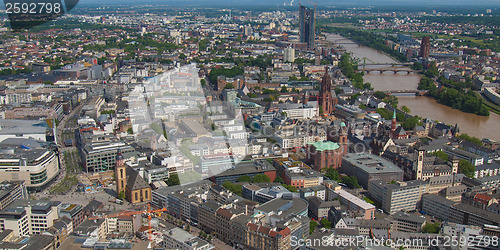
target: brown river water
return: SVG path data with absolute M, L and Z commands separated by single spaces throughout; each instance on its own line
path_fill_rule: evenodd
M 489 117 L 480 116 L 468 113 L 465 113 L 447 106 L 440 104 L 432 98 L 426 97 L 410 96 L 398 96 L 399 102 L 399 107 L 404 105 L 411 109 L 411 115 L 417 115 L 421 117 L 426 117 L 449 124 L 458 124 L 461 133 L 465 133 L 480 138 L 489 138 L 500 142 L 500 116 L 491 112 Z M 370 82 L 375 90 L 385 91 L 390 90 L 413 90 L 417 88 L 420 76 L 414 73 L 409 74 L 401 72 L 396 74 L 392 72 L 378 73 L 380 72 L 373 72 L 364 75 L 365 82 Z M 374 49 L 364 46 L 360 46 L 352 41 L 335 34 L 327 35 L 327 40 L 334 42 L 338 42 L 349 52 L 356 58 L 367 58 L 367 64 L 372 63 L 397 63 L 392 58 Z M 367 66 L 365 67 L 384 67 L 382 66 Z

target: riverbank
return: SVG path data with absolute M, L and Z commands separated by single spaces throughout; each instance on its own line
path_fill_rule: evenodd
M 488 117 L 465 113 L 447 106 L 440 104 L 433 98 L 427 97 L 405 96 L 398 96 L 399 102 L 398 106 L 407 106 L 411 110 L 410 114 L 429 118 L 438 121 L 453 125 L 458 123 L 461 133 L 466 133 L 472 136 L 480 138 L 489 138 L 495 140 L 500 141 L 500 116 L 494 113 Z M 414 73 L 410 74 L 378 73 L 374 72 L 363 76 L 365 82 L 370 82 L 375 91 L 402 90 L 416 90 L 419 82 L 421 78 L 420 74 Z M 377 63 L 397 63 L 395 60 L 377 50 L 364 46 L 360 46 L 352 41 L 336 34 L 328 34 L 327 41 L 334 43 L 341 43 L 346 51 L 351 53 L 353 57 L 361 58 L 366 57 Z

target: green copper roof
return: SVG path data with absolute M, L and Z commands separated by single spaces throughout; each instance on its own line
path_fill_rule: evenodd
M 318 141 L 313 143 L 311 142 L 307 144 L 311 144 L 315 147 L 316 151 L 334 150 L 335 150 L 341 147 L 336 143 L 329 141 Z
M 340 125 L 340 127 L 346 127 L 346 124 L 343 122 L 341 122 Z
M 396 109 L 394 109 L 393 115 L 393 119 L 397 118 L 396 117 Z

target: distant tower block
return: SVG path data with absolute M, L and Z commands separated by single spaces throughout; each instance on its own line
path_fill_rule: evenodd
M 311 49 L 315 47 L 315 14 L 314 10 L 300 5 L 299 13 L 300 37 L 300 42 L 303 43 L 307 43 L 307 48 Z
M 430 52 L 430 37 L 428 36 L 424 36 L 422 39 L 422 41 L 420 49 L 420 57 L 425 58 L 429 58 Z
M 321 63 L 321 51 L 317 50 L 315 52 L 315 65 L 320 65 Z
M 293 48 L 289 47 L 284 49 L 284 56 L 283 61 L 286 62 L 294 62 L 295 60 L 295 49 Z

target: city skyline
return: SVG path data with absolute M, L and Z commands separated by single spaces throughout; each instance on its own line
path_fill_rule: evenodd
M 170 1 L 122 4 L 117 1 L 80 4 L 65 15 L 43 24 L 17 22 L 10 14 L 0 17 L 0 244 L 0 249 L 90 249 L 277 250 L 351 248 L 366 250 L 383 245 L 389 249 L 434 249 L 468 243 L 460 249 L 498 249 L 500 241 L 500 9 L 490 6 L 381 5 L 395 1 L 357 1 L 367 5 L 326 5 L 293 1 L 280 5 L 277 0 L 252 2 L 188 1 L 169 6 Z M 32 21 L 27 4 L 19 4 L 9 9 L 24 20 Z M 61 9 L 56 4 L 40 5 L 49 13 Z

